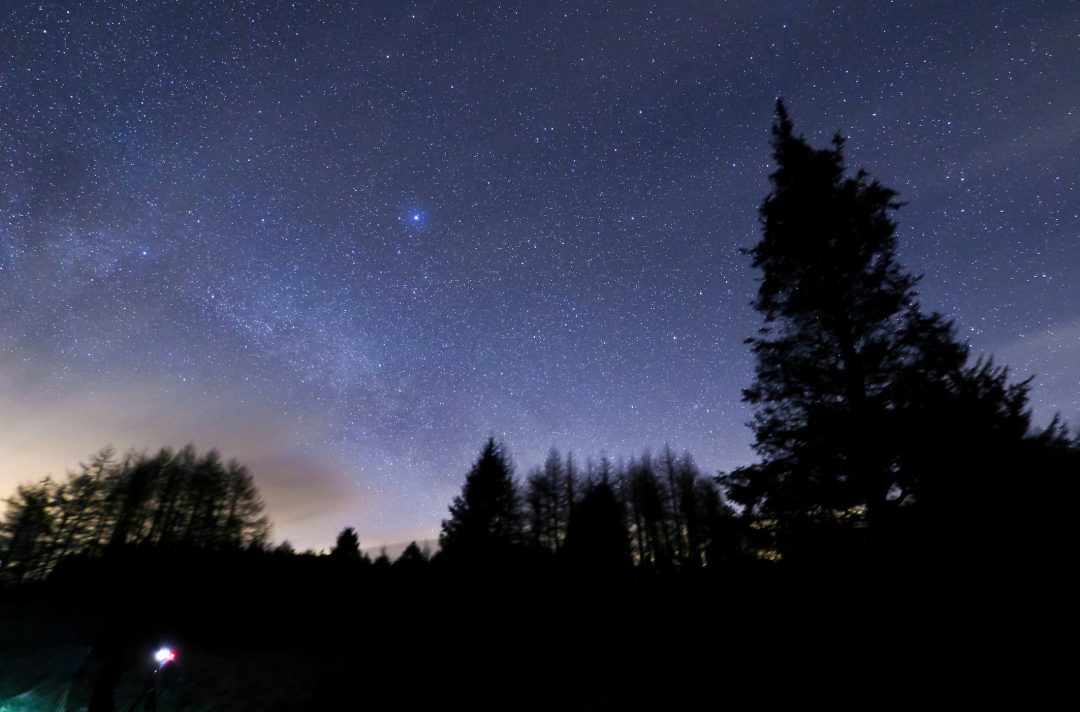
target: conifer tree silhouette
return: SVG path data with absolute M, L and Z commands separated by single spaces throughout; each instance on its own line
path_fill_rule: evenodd
M 946 399 L 963 377 L 968 348 L 956 339 L 952 324 L 939 314 L 922 312 L 914 289 L 918 279 L 898 265 L 892 213 L 900 206 L 896 192 L 870 179 L 863 170 L 847 177 L 843 156 L 843 140 L 836 135 L 830 148 L 814 149 L 797 134 L 782 102 L 778 102 L 772 150 L 778 168 L 770 175 L 772 189 L 760 208 L 764 236 L 749 252 L 761 276 L 754 305 L 766 322 L 757 336 L 748 340 L 756 358 L 756 377 L 743 397 L 757 409 L 752 425 L 761 464 L 737 471 L 725 479 L 732 496 L 775 524 L 790 548 L 796 542 L 823 544 L 820 537 L 830 537 L 828 549 L 874 530 L 884 531 L 912 486 L 897 429 L 916 403 Z
M 447 557 L 463 559 L 483 559 L 506 555 L 521 539 L 521 516 L 519 496 L 513 477 L 513 466 L 501 445 L 490 437 L 483 447 L 479 456 L 467 475 L 461 495 L 455 497 L 450 507 L 450 518 L 443 521 L 440 538 L 441 548 Z

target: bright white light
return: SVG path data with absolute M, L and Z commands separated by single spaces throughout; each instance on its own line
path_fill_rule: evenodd
M 154 655 L 155 660 L 159 663 L 162 663 L 174 661 L 176 657 L 175 651 L 167 647 L 163 647 L 157 651 Z
M 419 221 L 421 216 L 418 214 L 413 214 L 412 218 L 414 222 L 418 222 Z

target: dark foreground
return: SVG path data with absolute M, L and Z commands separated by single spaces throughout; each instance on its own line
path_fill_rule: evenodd
M 1001 574 L 971 578 L 956 571 L 904 575 L 843 571 L 796 572 L 759 566 L 694 577 L 626 576 L 479 574 L 441 570 L 371 572 L 297 559 L 286 572 L 251 559 L 203 556 L 196 560 L 162 558 L 71 566 L 49 583 L 0 591 L 0 711 L 84 710 L 110 670 L 115 678 L 114 709 L 129 710 L 153 673 L 152 652 L 165 643 L 176 647 L 180 657 L 162 681 L 157 710 L 478 709 L 523 710 L 848 709 L 970 708 L 976 704 L 1032 703 L 1052 690 L 1065 668 L 1030 643 L 1063 621 L 1038 608 L 1021 611 L 1016 576 Z

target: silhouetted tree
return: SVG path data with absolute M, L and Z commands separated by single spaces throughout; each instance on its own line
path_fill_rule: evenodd
M 394 562 L 393 566 L 398 569 L 412 571 L 416 571 L 422 569 L 427 565 L 429 557 L 421 549 L 414 540 L 407 546 L 399 557 Z
M 269 522 L 249 471 L 235 461 L 224 465 L 214 450 L 199 457 L 190 445 L 177 452 L 165 448 L 151 456 L 131 452 L 120 461 L 108 447 L 61 483 L 46 480 L 37 486 L 23 486 L 9 502 L 0 531 L 0 574 L 19 579 L 44 577 L 64 558 L 74 554 L 95 555 L 132 546 L 157 547 L 181 545 L 201 549 L 236 549 L 263 545 L 269 536 Z
M 581 482 L 579 471 L 572 452 L 568 452 L 566 456 L 563 471 L 562 493 L 563 499 L 563 540 L 566 537 L 572 512 L 578 501 Z
M 603 480 L 587 487 L 585 493 L 572 511 L 566 537 L 566 556 L 571 565 L 579 571 L 601 574 L 607 574 L 628 569 L 632 563 L 625 515 L 608 482 Z
M 544 490 L 547 494 L 545 531 L 548 546 L 555 554 L 559 552 L 565 532 L 565 522 L 566 514 L 564 498 L 563 480 L 564 474 L 562 458 L 558 450 L 552 446 L 544 463 L 542 473 L 545 484 Z
M 341 531 L 337 537 L 335 545 L 331 550 L 330 556 L 336 559 L 344 561 L 359 561 L 362 557 L 359 538 L 355 530 L 351 527 L 346 527 Z
M 38 578 L 45 574 L 53 533 L 53 517 L 49 510 L 51 482 L 47 480 L 36 486 L 20 485 L 13 496 L 8 499 L 4 518 L 0 525 L 0 575 L 17 583 L 27 579 Z
M 552 447 L 542 467 L 531 471 L 526 481 L 525 505 L 527 510 L 528 540 L 535 548 L 555 554 L 559 553 L 564 544 L 571 510 L 576 501 L 576 492 L 580 478 L 572 454 L 568 454 L 564 460 L 556 447 Z
M 279 556 L 292 556 L 296 553 L 292 544 L 288 540 L 284 540 L 279 544 L 273 548 L 272 553 Z
M 70 475 L 65 487 L 66 501 L 61 505 L 64 513 L 61 517 L 62 522 L 57 532 L 54 564 L 65 556 L 75 553 L 97 553 L 99 541 L 97 537 L 106 493 L 105 483 L 109 472 L 115 467 L 115 451 L 110 447 L 106 447 L 93 456 L 89 463 L 80 463 L 80 473 Z
M 627 472 L 628 485 L 627 490 L 631 505 L 632 529 L 637 546 L 636 557 L 638 563 L 645 566 L 667 569 L 675 564 L 672 542 L 673 528 L 668 490 L 660 481 L 651 453 L 644 453 L 640 459 L 631 461 Z
M 373 568 L 377 571 L 381 571 L 385 572 L 391 568 L 392 564 L 385 547 L 381 547 L 379 554 L 373 561 Z
M 695 493 L 694 498 L 695 505 L 694 521 L 697 550 L 693 552 L 693 564 L 715 568 L 749 558 L 752 554 L 752 548 L 748 541 L 748 531 L 744 520 L 724 498 L 717 479 L 700 477 L 694 484 Z
M 521 518 L 519 498 L 513 476 L 513 467 L 502 446 L 490 437 L 467 475 L 461 495 L 455 497 L 450 507 L 450 518 L 443 521 L 440 539 L 442 549 L 447 558 L 474 559 L 505 555 L 521 539 Z
M 829 149 L 816 150 L 795 134 L 784 105 L 778 102 L 772 152 L 778 168 L 771 176 L 772 190 L 761 207 L 763 238 L 751 251 L 754 267 L 762 271 L 755 307 L 766 321 L 758 336 L 748 340 L 756 357 L 756 380 L 743 397 L 755 407 L 755 447 L 764 460 L 759 466 L 738 471 L 728 479 L 734 495 L 776 523 L 789 541 L 807 538 L 809 531 L 860 521 L 888 505 L 896 454 L 881 446 L 883 415 L 897 405 L 893 386 L 898 373 L 916 364 L 933 361 L 926 378 L 940 378 L 960 368 L 967 352 L 952 339 L 951 327 L 938 316 L 923 317 L 915 301 L 915 278 L 902 271 L 895 261 L 894 224 L 888 214 L 899 206 L 893 191 L 859 174 L 846 178 L 839 135 Z
M 897 417 L 894 431 L 901 444 L 900 492 L 905 499 L 904 521 L 912 530 L 906 535 L 926 547 L 984 563 L 1030 560 L 1056 550 L 1060 556 L 1074 536 L 1065 529 L 1055 529 L 1057 522 L 1072 522 L 1071 504 L 1076 498 L 1073 484 L 1080 466 L 1063 425 L 1056 417 L 1043 431 L 1033 430 L 1028 404 L 1030 379 L 1015 384 L 1009 381 L 1007 368 L 994 365 L 989 359 L 980 359 L 962 372 L 948 391 L 925 398 Z
M 536 550 L 553 552 L 554 548 L 550 527 L 551 515 L 550 517 L 551 502 L 554 496 L 549 481 L 540 468 L 536 467 L 529 472 L 526 478 L 524 500 L 526 514 L 527 538 L 528 543 Z
M 681 491 L 685 485 L 683 481 L 688 474 L 692 482 L 696 477 L 696 470 L 692 462 L 684 463 L 677 458 L 667 444 L 658 459 L 657 466 L 663 480 L 662 498 L 666 500 L 666 511 L 670 521 L 666 527 L 673 560 L 682 562 L 690 557 L 689 548 L 687 522 L 684 512 L 685 506 L 692 506 Z
M 253 547 L 261 547 L 270 537 L 270 520 L 264 513 L 265 504 L 259 494 L 252 475 L 247 468 L 234 460 L 230 460 L 226 467 L 225 478 L 226 485 L 224 505 L 224 517 L 220 535 L 225 544 L 235 548 L 244 546 Z
M 656 458 L 647 452 L 625 465 L 621 462 L 613 468 L 604 458 L 593 482 L 608 483 L 625 519 L 625 526 L 630 538 L 632 558 L 637 564 L 647 568 L 672 569 L 694 569 L 734 559 L 743 547 L 744 528 L 734 510 L 724 499 L 716 480 L 703 476 L 688 452 L 678 457 L 668 447 Z
M 1008 430 L 1014 443 L 1027 431 L 1026 384 L 1007 385 L 1006 372 L 983 363 L 965 369 L 969 349 L 956 339 L 952 324 L 936 313 L 924 314 L 915 296 L 916 279 L 897 264 L 892 212 L 899 207 L 895 192 L 860 173 L 846 177 L 840 136 L 829 149 L 814 149 L 796 134 L 783 104 L 778 102 L 772 152 L 778 168 L 770 177 L 773 188 L 761 207 L 763 238 L 750 252 L 761 277 L 755 305 L 766 324 L 750 342 L 756 358 L 756 377 L 743 396 L 755 407 L 755 446 L 762 463 L 739 470 L 724 478 L 730 494 L 778 532 L 784 553 L 796 555 L 800 546 L 819 552 L 889 540 L 906 507 L 926 504 L 932 490 L 955 472 L 956 457 L 945 467 L 930 466 L 945 451 L 961 452 L 965 458 L 997 428 Z M 953 425 L 936 431 L 937 417 L 925 420 L 930 411 L 947 415 Z

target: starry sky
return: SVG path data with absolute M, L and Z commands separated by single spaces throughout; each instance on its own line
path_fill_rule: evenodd
M 193 442 L 249 464 L 275 522 L 275 538 L 321 549 L 346 525 L 356 526 L 364 546 L 433 536 L 487 434 L 504 439 L 521 471 L 540 461 L 548 447 L 615 458 L 670 443 L 713 472 L 753 461 L 741 392 L 753 375 L 745 340 L 760 323 L 749 305 L 756 284 L 743 248 L 758 240 L 757 208 L 768 189 L 770 125 L 775 98 L 784 96 L 800 133 L 821 144 L 839 129 L 848 137 L 847 158 L 902 194 L 898 236 L 901 262 L 923 277 L 922 304 L 950 315 L 976 353 L 991 353 L 1022 375 L 1034 374 L 1033 407 L 1040 423 L 1058 411 L 1076 425 L 1080 418 L 1080 2 L 849 0 L 393 2 L 88 2 L 5 2 L 0 10 L 0 496 L 22 481 L 62 474 L 102 446 L 149 448 Z

